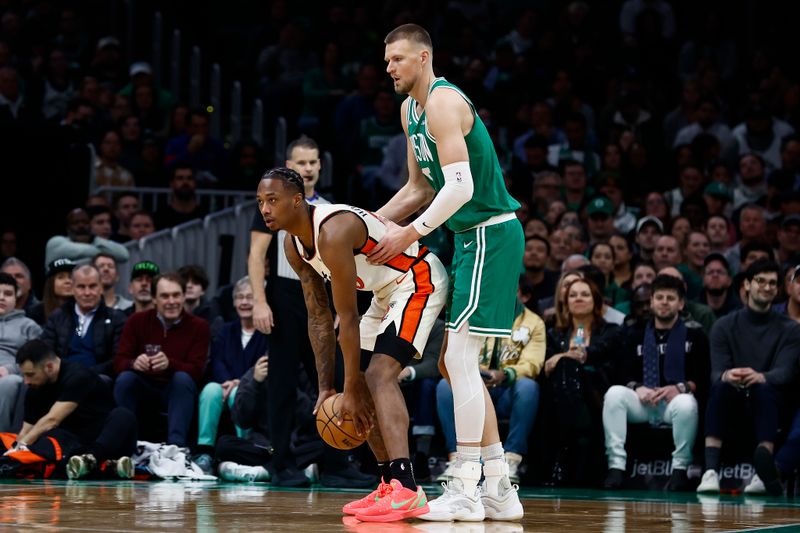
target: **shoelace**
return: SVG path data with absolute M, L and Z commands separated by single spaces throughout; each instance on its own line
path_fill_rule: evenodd
M 381 482 L 379 485 L 378 490 L 378 497 L 381 498 L 391 493 L 393 489 L 391 484 Z
M 463 489 L 459 490 L 453 485 L 453 480 L 449 480 L 449 481 L 441 483 L 443 489 L 443 493 L 438 499 L 433 501 L 440 501 L 438 500 L 446 501 L 453 497 L 463 494 L 465 494 Z M 482 491 L 482 486 L 480 485 L 476 487 L 478 493 L 470 497 L 475 497 L 479 498 Z
M 442 482 L 441 485 L 443 488 L 443 492 L 441 496 L 433 501 L 447 501 L 457 492 L 455 488 L 451 488 L 451 481 L 449 480 L 446 482 Z

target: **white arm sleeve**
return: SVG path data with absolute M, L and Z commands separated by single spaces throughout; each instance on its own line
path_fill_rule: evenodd
M 430 233 L 453 215 L 466 203 L 473 197 L 474 185 L 468 161 L 461 161 L 441 167 L 446 181 L 444 185 L 430 205 L 412 224 L 419 234 L 424 236 Z

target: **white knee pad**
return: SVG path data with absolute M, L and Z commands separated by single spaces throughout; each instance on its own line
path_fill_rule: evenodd
M 485 414 L 484 385 L 480 375 L 479 358 L 483 344 L 484 338 L 468 334 L 468 323 L 465 323 L 458 332 L 449 331 L 447 348 L 444 355 L 445 363 L 450 379 L 453 395 L 457 443 L 479 443 L 482 438 Z

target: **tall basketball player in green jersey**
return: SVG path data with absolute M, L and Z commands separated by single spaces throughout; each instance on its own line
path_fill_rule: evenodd
M 511 484 L 492 403 L 479 372 L 479 355 L 485 337 L 510 337 L 514 315 L 518 278 L 524 247 L 523 230 L 514 212 L 520 205 L 507 192 L 495 150 L 487 131 L 470 100 L 455 85 L 434 76 L 432 65 L 432 44 L 429 34 L 420 26 L 408 23 L 390 32 L 385 39 L 385 59 L 397 93 L 410 95 L 402 105 L 401 120 L 408 137 L 409 182 L 377 213 L 391 220 L 404 219 L 430 203 L 426 210 L 409 225 L 402 227 L 390 223 L 387 232 L 370 257 L 374 263 L 383 263 L 403 251 L 409 244 L 444 223 L 455 233 L 455 254 L 452 265 L 447 313 L 448 341 L 442 359 L 453 390 L 457 443 L 455 474 L 440 498 L 429 502 L 430 512 L 420 518 L 431 520 L 482 520 L 486 517 L 504 520 L 521 519 L 523 511 L 515 489 Z M 479 487 L 482 457 L 485 480 Z

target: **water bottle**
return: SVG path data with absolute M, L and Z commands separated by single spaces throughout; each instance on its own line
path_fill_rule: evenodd
M 574 339 L 574 343 L 575 347 L 580 349 L 585 348 L 585 330 L 582 324 L 576 328 Z

